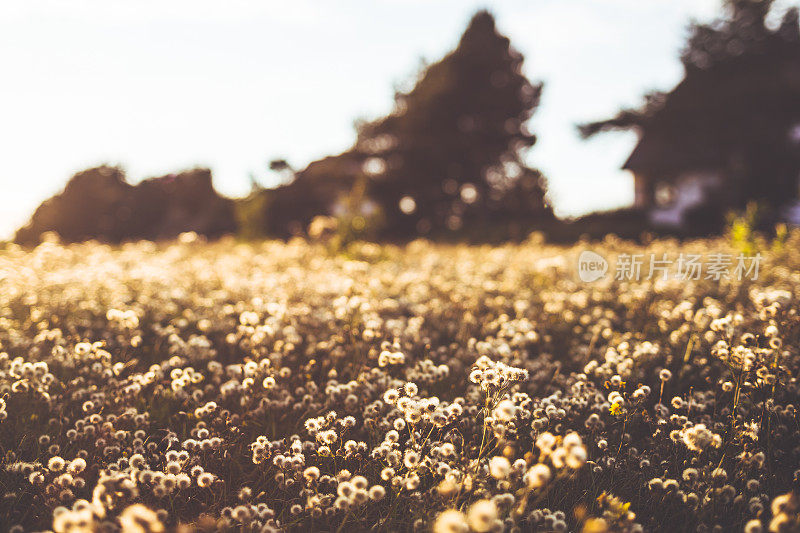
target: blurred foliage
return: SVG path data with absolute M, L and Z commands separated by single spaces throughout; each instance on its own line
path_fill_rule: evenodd
M 266 219 L 265 215 L 268 210 L 268 196 L 264 194 L 262 189 L 254 189 L 249 195 L 244 198 L 238 199 L 235 203 L 235 215 L 238 233 L 241 238 L 248 240 L 260 239 L 266 237 Z
M 17 231 L 15 239 L 18 243 L 37 244 L 46 232 L 56 232 L 63 241 L 72 242 L 93 239 L 114 243 L 127 240 L 144 239 L 155 240 L 173 238 L 184 232 L 193 231 L 206 237 L 217 237 L 235 230 L 234 210 L 233 202 L 217 194 L 213 187 L 210 170 L 202 168 L 145 180 L 135 186 L 128 183 L 123 170 L 117 167 L 102 166 L 78 172 L 70 179 L 63 192 L 45 201 L 38 207 L 28 224 Z
M 781 223 L 776 225 L 775 230 L 775 235 L 772 244 L 771 248 L 773 253 L 779 254 L 785 250 L 788 241 L 789 235 L 788 227 L 785 223 Z
M 728 215 L 729 221 L 729 228 L 728 232 L 730 241 L 733 248 L 748 256 L 754 255 L 759 249 L 758 236 L 756 230 L 758 224 L 760 207 L 756 202 L 750 202 L 743 213 L 739 213 L 733 212 Z
M 744 211 L 732 211 L 728 213 L 727 234 L 732 248 L 747 256 L 751 256 L 769 251 L 776 254 L 782 254 L 788 242 L 789 232 L 786 224 L 780 223 L 773 225 L 769 207 L 762 202 L 749 202 Z
M 686 70 L 699 69 L 706 69 L 732 62 L 739 62 L 744 55 L 767 55 L 777 52 L 779 47 L 786 42 L 796 42 L 798 38 L 798 10 L 796 6 L 787 9 L 778 28 L 771 28 L 767 21 L 774 4 L 775 0 L 724 0 L 726 16 L 710 23 L 692 23 L 689 29 L 690 36 L 681 54 L 681 60 Z
M 740 80 L 748 77 L 747 68 L 760 61 L 771 63 L 780 62 L 797 54 L 800 35 L 798 28 L 798 8 L 792 7 L 785 11 L 780 27 L 771 29 L 766 19 L 775 0 L 725 0 L 725 16 L 708 23 L 691 23 L 687 43 L 681 53 L 681 60 L 688 78 L 702 71 L 713 71 L 724 68 L 738 70 Z M 645 94 L 643 105 L 638 108 L 623 109 L 614 118 L 582 124 L 578 128 L 583 137 L 588 137 L 606 131 L 635 129 L 641 131 L 646 129 L 652 120 L 665 108 L 671 95 L 662 91 L 652 91 Z M 714 89 L 736 91 L 736 84 L 728 87 L 721 85 Z M 785 87 L 784 99 L 791 96 L 790 87 Z M 796 109 L 797 100 L 792 99 L 795 105 L 788 108 Z M 750 107 L 750 112 L 755 112 L 755 108 Z M 717 124 L 720 129 L 725 124 Z
M 381 207 L 373 203 L 366 196 L 366 183 L 363 179 L 358 181 L 347 195 L 340 202 L 344 209 L 335 216 L 337 230 L 333 243 L 337 249 L 343 249 L 355 241 L 364 240 L 373 240 L 377 239 L 385 224 L 385 217 Z
M 321 215 L 314 218 L 308 227 L 308 235 L 312 240 L 324 243 L 332 253 L 339 253 L 346 251 L 352 243 L 376 240 L 384 224 L 383 212 L 378 206 L 365 197 L 365 184 L 362 180 L 337 202 L 339 208 L 334 216 Z

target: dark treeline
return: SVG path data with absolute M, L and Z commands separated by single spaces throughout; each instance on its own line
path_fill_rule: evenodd
M 322 216 L 314 228 L 335 229 L 345 238 L 370 238 L 402 240 L 420 235 L 434 237 L 469 235 L 473 238 L 498 240 L 523 237 L 543 222 L 554 220 L 552 211 L 545 199 L 545 181 L 540 172 L 525 165 L 524 154 L 537 140 L 525 127 L 538 104 L 542 86 L 530 82 L 522 73 L 523 58 L 496 29 L 493 17 L 485 11 L 475 15 L 454 51 L 422 71 L 413 89 L 395 94 L 395 108 L 388 116 L 358 125 L 356 143 L 344 153 L 313 162 L 301 171 L 291 173 L 290 183 L 271 189 L 256 187 L 248 197 L 234 201 L 222 199 L 211 189 L 209 172 L 192 171 L 172 177 L 151 179 L 137 186 L 128 185 L 119 169 L 101 167 L 82 172 L 73 177 L 63 193 L 45 202 L 17 235 L 18 242 L 35 243 L 43 231 L 54 231 L 67 241 L 95 238 L 113 242 L 139 238 L 166 238 L 190 230 L 209 236 L 235 231 L 247 237 L 289 237 L 306 233 L 314 219 Z M 274 169 L 287 170 L 286 162 L 276 162 Z
M 598 237 L 611 232 L 636 238 L 642 231 L 703 234 L 721 231 L 726 213 L 755 199 L 771 209 L 773 222 L 797 197 L 800 168 L 800 34 L 796 9 L 788 10 L 778 28 L 766 23 L 772 0 L 727 0 L 725 16 L 709 24 L 693 24 L 682 57 L 686 77 L 670 92 L 649 93 L 642 108 L 622 110 L 616 117 L 583 125 L 580 132 L 587 137 L 613 128 L 637 131 L 640 140 L 624 167 L 635 175 L 636 202 L 632 209 L 592 215 L 571 224 L 556 220 L 548 201 L 544 175 L 526 164 L 526 153 L 537 141 L 526 125 L 539 104 L 543 84 L 529 81 L 522 72 L 523 58 L 497 30 L 492 15 L 482 10 L 474 16 L 454 50 L 421 71 L 411 89 L 396 92 L 394 109 L 385 117 L 357 123 L 354 146 L 339 155 L 325 157 L 296 172 L 285 160 L 275 160 L 271 167 L 289 177 L 283 185 L 269 189 L 256 185 L 245 199 L 224 199 L 214 191 L 209 170 L 192 170 L 130 185 L 119 168 L 99 167 L 75 174 L 62 193 L 43 203 L 16 236 L 18 243 L 37 243 L 43 231 L 56 231 L 66 242 L 94 238 L 109 242 L 169 238 L 187 230 L 211 237 L 233 232 L 248 238 L 334 234 L 345 240 L 360 238 L 400 241 L 419 237 L 480 241 L 519 239 L 538 229 L 554 240 L 571 240 L 582 234 Z
M 94 239 L 112 243 L 137 239 L 157 240 L 175 237 L 182 232 L 191 231 L 210 237 L 216 237 L 236 231 L 233 201 L 222 197 L 213 189 L 210 169 L 197 169 L 145 180 L 135 186 L 128 183 L 122 170 L 116 167 L 102 166 L 80 172 L 71 178 L 63 192 L 44 202 L 38 207 L 28 224 L 17 231 L 16 241 L 25 244 L 36 244 L 44 232 L 51 231 L 57 232 L 62 240 L 73 242 Z

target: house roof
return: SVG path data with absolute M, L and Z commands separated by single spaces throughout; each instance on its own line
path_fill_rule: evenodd
M 761 142 L 766 143 L 785 142 L 789 129 L 800 120 L 800 46 L 787 46 L 768 55 L 755 54 L 720 63 L 706 69 L 693 68 L 688 70 L 685 77 L 664 99 L 660 107 L 639 125 L 640 140 L 622 168 L 646 175 L 656 174 L 669 179 L 686 170 L 729 168 L 736 165 L 737 153 L 750 149 Z

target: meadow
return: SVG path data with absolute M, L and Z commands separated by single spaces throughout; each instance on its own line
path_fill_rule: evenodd
M 577 256 L 588 247 L 601 255 L 734 252 L 727 240 L 655 241 L 640 246 L 614 239 L 568 247 L 551 246 L 534 237 L 521 244 L 490 247 L 413 242 L 404 246 L 352 244 L 343 253 L 306 241 L 243 243 L 229 239 L 208 243 L 188 234 L 172 243 L 139 242 L 113 247 L 97 243 L 63 245 L 51 240 L 29 250 L 8 244 L 0 255 L 0 529 L 70 531 L 432 531 L 436 532 L 609 531 L 800 531 L 800 426 L 798 422 L 800 231 L 778 246 L 764 250 L 758 278 L 601 280 L 584 284 L 576 275 Z

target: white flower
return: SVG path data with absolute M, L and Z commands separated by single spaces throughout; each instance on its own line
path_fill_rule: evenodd
M 514 404 L 511 400 L 506 399 L 499 402 L 494 411 L 495 417 L 500 420 L 506 422 L 512 420 L 514 417 L 516 412 L 516 408 Z
M 459 511 L 452 508 L 441 513 L 436 519 L 433 526 L 433 533 L 466 533 L 469 529 L 465 515 Z
M 48 469 L 53 472 L 59 472 L 64 469 L 65 465 L 64 459 L 58 456 L 55 456 L 50 458 L 48 462 Z
M 541 488 L 550 480 L 551 476 L 550 468 L 546 465 L 541 463 L 537 463 L 526 472 L 524 479 L 527 486 L 532 489 Z
M 490 459 L 489 464 L 489 471 L 491 476 L 498 480 L 506 478 L 510 472 L 511 466 L 510 461 L 506 458 L 502 456 L 495 456 Z
M 573 446 L 567 449 L 566 464 L 570 469 L 576 470 L 580 469 L 585 463 L 587 458 L 587 453 L 585 448 L 581 445 L 577 446 Z
M 141 504 L 135 504 L 126 508 L 120 515 L 119 520 L 122 530 L 126 533 L 159 533 L 164 531 L 164 527 L 155 512 Z
M 718 447 L 721 445 L 721 437 L 708 430 L 704 424 L 697 424 L 689 428 L 681 430 L 680 435 L 683 442 L 690 450 L 697 452 L 701 452 L 711 445 Z
M 374 501 L 378 501 L 383 499 L 386 493 L 386 491 L 384 487 L 380 485 L 373 485 L 369 490 L 368 494 L 370 499 Z
M 497 517 L 497 508 L 494 502 L 490 500 L 483 499 L 475 502 L 470 507 L 467 513 L 467 522 L 470 528 L 474 531 L 481 533 L 487 532 L 491 529 L 494 522 Z
M 557 441 L 555 436 L 548 432 L 545 432 L 538 436 L 536 442 L 536 446 L 544 456 L 548 456 L 553 453 L 557 444 Z

